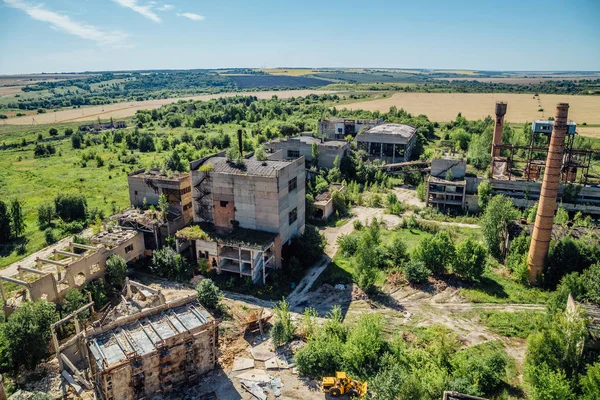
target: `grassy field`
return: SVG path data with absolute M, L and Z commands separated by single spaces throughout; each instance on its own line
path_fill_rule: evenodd
M 499 94 L 428 93 L 395 93 L 390 97 L 378 100 L 350 103 L 346 108 L 353 110 L 362 109 L 372 111 L 388 112 L 391 106 L 402 108 L 415 115 L 425 114 L 433 121 L 445 122 L 454 120 L 459 112 L 468 119 L 479 119 L 494 113 L 495 101 L 508 101 L 508 108 L 506 120 L 512 122 L 524 122 L 546 118 L 554 115 L 556 103 L 565 102 L 570 103 L 569 118 L 580 124 L 600 124 L 600 96 L 549 95 L 540 94 L 539 99 L 529 94 L 517 94 L 503 93 Z M 543 108 L 543 112 L 537 111 Z
M 297 76 L 309 75 L 316 74 L 320 73 L 320 71 L 311 69 L 299 68 L 286 69 L 278 68 L 272 69 L 263 69 L 257 70 L 267 73 L 271 75 Z
M 180 100 L 208 100 L 223 97 L 242 96 L 255 96 L 262 99 L 266 99 L 270 98 L 274 95 L 283 98 L 306 96 L 310 94 L 317 94 L 330 93 L 333 91 L 313 90 L 283 90 L 281 91 L 234 92 L 215 94 L 142 101 L 123 102 L 105 105 L 85 107 L 74 109 L 70 109 L 36 115 L 34 117 L 38 124 L 45 124 L 95 120 L 98 118 L 104 119 L 113 118 L 123 118 L 133 116 L 138 110 L 155 109 L 167 104 L 175 103 Z M 6 121 L 8 124 L 19 125 L 32 125 L 32 116 L 10 118 Z

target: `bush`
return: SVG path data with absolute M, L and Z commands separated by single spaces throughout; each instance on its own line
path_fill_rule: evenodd
M 64 132 L 65 136 L 71 136 L 73 133 L 73 129 L 71 128 L 66 128 Z
M 477 242 L 469 238 L 457 246 L 455 259 L 453 265 L 453 271 L 459 275 L 470 280 L 478 281 L 481 277 L 485 269 L 487 256 L 487 252 L 484 246 Z
M 422 283 L 426 281 L 431 274 L 431 271 L 427 268 L 426 268 L 424 263 L 420 261 L 410 261 L 402 266 L 402 272 L 406 279 L 411 283 Z
M 58 134 L 58 130 L 55 128 L 50 128 L 49 130 L 49 134 L 52 136 L 57 136 Z
M 588 365 L 587 369 L 586 374 L 581 377 L 581 384 L 583 395 L 583 400 L 595 400 L 600 399 L 600 362 L 597 362 L 592 365 Z
M 481 396 L 497 390 L 506 378 L 506 368 L 508 364 L 508 356 L 502 344 L 498 342 L 488 342 L 483 344 L 465 349 L 460 351 L 455 354 L 451 361 L 453 373 L 453 378 L 460 380 L 467 384 L 468 389 L 467 394 Z
M 86 217 L 87 202 L 84 196 L 80 194 L 58 194 L 54 201 L 56 214 L 63 220 L 67 222 L 78 220 L 84 220 Z
M 152 261 L 150 268 L 151 272 L 163 278 L 182 281 L 190 279 L 193 275 L 193 271 L 187 262 L 183 259 L 181 255 L 176 253 L 176 251 L 169 247 L 165 247 L 161 249 L 154 251 Z
M 37 209 L 38 213 L 37 217 L 38 219 L 38 223 L 40 227 L 45 227 L 50 225 L 54 216 L 55 211 L 54 210 L 54 205 L 50 203 L 45 204 L 41 204 Z
M 16 372 L 21 365 L 28 369 L 34 369 L 39 362 L 47 356 L 50 339 L 50 325 L 59 319 L 55 310 L 55 304 L 43 300 L 39 300 L 35 302 L 25 302 L 10 315 L 4 329 L 9 344 L 11 365 Z
M 359 236 L 356 234 L 343 234 L 337 238 L 337 243 L 343 255 L 348 256 L 352 256 L 355 254 L 358 247 L 359 240 Z
M 387 247 L 386 251 L 386 255 L 388 259 L 392 266 L 399 267 L 409 260 L 408 250 L 407 246 L 398 235 L 394 235 L 391 243 Z
M 47 228 L 44 232 L 44 236 L 46 244 L 49 245 L 56 243 L 57 241 L 56 233 L 55 233 L 54 229 L 50 228 Z
M 288 303 L 284 300 L 280 301 L 274 308 L 276 319 L 271 330 L 271 337 L 275 346 L 278 347 L 289 342 L 294 337 L 295 331 L 295 327 L 292 322 Z
M 120 256 L 116 254 L 112 254 L 108 259 L 106 263 L 106 273 L 105 278 L 106 284 L 110 290 L 119 290 L 123 287 L 123 283 L 127 274 L 127 265 L 125 260 Z
M 413 253 L 413 259 L 416 261 L 420 261 L 430 270 L 435 274 L 440 274 L 445 273 L 448 266 L 452 265 L 455 255 L 455 248 L 447 231 L 442 231 L 435 234 L 432 238 L 424 239 L 418 244 Z
M 62 307 L 63 317 L 71 313 L 88 304 L 88 297 L 78 290 L 74 288 L 71 288 L 67 290 Z M 90 315 L 90 309 L 80 313 L 78 317 L 79 321 L 85 321 Z
M 564 371 L 560 370 L 552 370 L 545 363 L 530 372 L 530 375 L 535 377 L 534 383 L 530 385 L 529 398 L 533 400 L 553 400 L 557 399 L 566 400 L 574 399 L 574 395 L 570 383 L 567 378 Z
M 222 294 L 218 287 L 209 279 L 204 279 L 200 281 L 196 287 L 198 302 L 203 306 L 209 310 L 215 310 L 218 308 L 220 301 L 222 297 Z
M 379 368 L 379 360 L 386 348 L 386 343 L 382 335 L 382 328 L 383 324 L 380 315 L 374 314 L 367 314 L 360 317 L 357 325 L 349 332 L 346 343 L 344 345 L 342 357 L 343 363 L 349 372 L 361 378 L 366 378 L 375 374 Z
M 83 134 L 79 132 L 75 132 L 71 137 L 72 148 L 75 149 L 80 149 L 84 138 L 83 139 Z

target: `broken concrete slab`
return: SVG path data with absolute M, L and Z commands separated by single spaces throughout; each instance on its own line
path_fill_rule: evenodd
M 280 369 L 277 357 L 274 357 L 266 361 L 265 362 L 265 368 L 268 369 Z
M 267 397 L 264 392 L 264 389 L 260 387 L 258 383 L 250 381 L 244 380 L 241 381 L 241 386 L 248 392 L 253 395 L 256 399 L 261 400 L 267 400 Z
M 255 364 L 254 359 L 241 357 L 236 357 L 233 363 L 232 372 L 244 370 L 252 368 L 254 368 Z
M 237 379 L 251 381 L 255 382 L 266 383 L 270 382 L 271 378 L 271 375 L 267 374 L 265 370 L 261 369 L 252 369 L 252 370 L 242 373 L 236 376 Z
M 276 356 L 277 355 L 273 352 L 263 347 L 262 348 L 257 346 L 257 347 L 252 348 L 250 351 L 254 359 L 260 361 L 266 361 Z

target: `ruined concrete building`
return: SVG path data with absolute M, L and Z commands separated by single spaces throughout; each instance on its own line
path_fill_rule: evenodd
M 157 206 L 161 194 L 165 195 L 167 200 L 169 213 L 181 216 L 184 225 L 192 220 L 193 216 L 190 177 L 188 172 L 176 172 L 169 176 L 161 175 L 160 169 L 153 169 L 151 170 L 139 170 L 128 174 L 128 180 L 130 203 L 133 207 L 142 207 L 145 201 L 147 206 L 153 205 Z
M 238 165 L 220 156 L 212 156 L 191 163 L 192 194 L 194 199 L 194 221 L 201 226 L 188 227 L 177 233 L 179 249 L 194 245 L 197 258 L 204 259 L 219 272 L 225 271 L 251 277 L 256 282 L 265 279 L 268 267 L 281 268 L 281 249 L 291 238 L 304 232 L 305 220 L 305 162 L 303 157 L 290 161 L 260 161 L 253 159 L 244 160 L 243 165 Z
M 10 314 L 19 305 L 21 300 L 27 299 L 34 301 L 43 298 L 50 302 L 61 303 L 70 287 L 80 289 L 93 280 L 103 277 L 106 271 L 106 261 L 111 255 L 116 254 L 124 258 L 127 263 L 143 256 L 146 250 L 144 245 L 143 236 L 135 231 L 128 231 L 117 228 L 109 231 L 105 231 L 93 236 L 90 240 L 91 245 L 83 245 L 71 241 L 64 250 L 53 250 L 51 258 L 37 258 L 35 268 L 18 266 L 19 279 L 0 276 L 0 291 L 3 301 L 6 315 Z M 4 289 L 3 282 L 11 282 L 24 288 L 24 292 L 18 292 L 16 298 L 8 299 Z
M 465 208 L 467 183 L 465 179 L 466 171 L 466 160 L 449 157 L 431 160 L 431 173 L 427 180 L 426 201 L 427 206 L 439 208 L 444 210 L 451 209 L 461 209 Z
M 105 400 L 149 398 L 160 392 L 165 392 L 182 383 L 195 381 L 201 375 L 213 369 L 217 362 L 217 349 L 218 333 L 217 324 L 213 317 L 191 296 L 128 316 L 119 319 L 102 327 L 94 327 L 86 332 L 85 345 L 87 349 L 89 368 L 96 391 Z
M 111 122 L 91 124 L 83 125 L 79 126 L 79 131 L 85 132 L 88 131 L 100 131 L 110 129 L 119 129 L 126 128 L 126 121 L 111 121 Z
M 371 159 L 378 159 L 390 163 L 399 163 L 409 161 L 416 142 L 416 128 L 410 125 L 404 124 L 380 124 L 356 136 L 357 149 L 366 151 L 368 155 Z
M 360 119 L 338 118 L 331 118 L 333 119 L 321 120 L 318 121 L 318 135 L 333 139 L 343 140 L 348 136 L 354 137 L 362 130 L 367 130 L 379 124 L 383 123 L 383 118 L 377 119 Z
M 314 137 L 311 135 L 301 135 L 293 137 L 275 139 L 265 145 L 266 150 L 271 153 L 268 159 L 275 160 L 294 160 L 302 156 L 308 161 L 314 164 L 312 156 L 312 149 L 313 143 L 317 144 L 319 152 L 318 163 L 318 167 L 329 168 L 333 168 L 335 159 L 338 158 L 339 160 L 350 153 L 350 144 L 343 140 L 327 140 Z

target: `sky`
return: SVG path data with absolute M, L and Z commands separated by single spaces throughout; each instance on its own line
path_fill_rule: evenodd
M 163 0 L 0 0 L 0 74 L 155 69 L 315 67 L 347 67 L 546 71 L 574 70 L 581 71 L 600 70 L 600 0 L 420 0 L 368 0 Z

